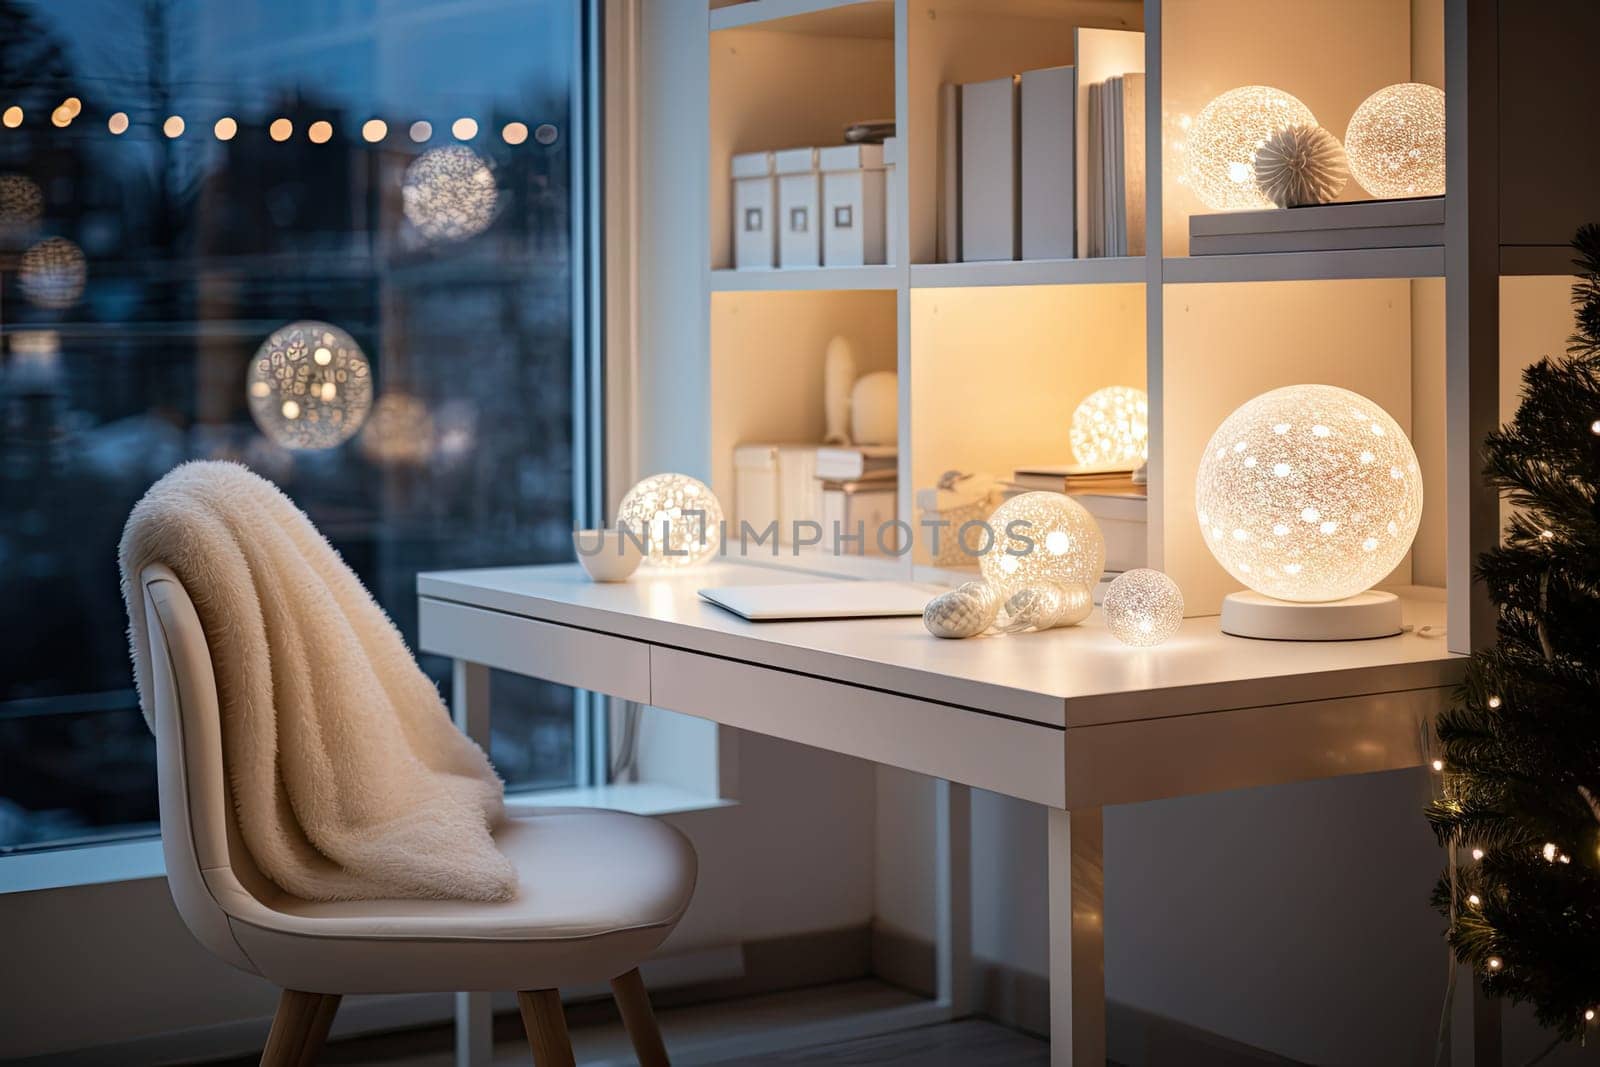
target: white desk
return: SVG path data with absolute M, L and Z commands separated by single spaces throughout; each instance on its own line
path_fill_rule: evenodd
M 816 579 L 790 571 L 730 562 L 675 575 L 642 572 L 627 584 L 591 584 L 576 565 L 428 573 L 419 576 L 421 650 L 456 660 L 456 719 L 477 738 L 487 738 L 487 668 L 514 671 L 926 774 L 956 785 L 941 791 L 940 980 L 939 1007 L 951 1016 L 967 1012 L 965 857 L 969 785 L 1049 807 L 1052 1064 L 1102 1064 L 1105 1060 L 1102 924 L 1101 808 L 1105 805 L 1419 765 L 1423 730 L 1463 671 L 1464 659 L 1447 653 L 1443 639 L 1412 634 L 1374 641 L 1322 644 L 1258 642 L 1221 635 L 1215 618 L 1190 619 L 1168 643 L 1145 651 L 1122 646 L 1104 629 L 1098 612 L 1080 627 L 1011 637 L 942 642 L 927 635 L 918 618 L 752 624 L 698 599 L 698 587 Z M 1445 604 L 1422 593 L 1404 602 L 1406 624 L 1442 627 Z

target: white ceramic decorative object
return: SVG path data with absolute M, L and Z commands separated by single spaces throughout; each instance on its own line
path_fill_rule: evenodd
M 989 517 L 988 524 L 994 537 L 979 559 L 982 577 L 1006 596 L 1022 589 L 1054 583 L 1092 589 L 1105 569 L 1105 540 L 1093 517 L 1079 502 L 1061 493 L 1039 491 L 1020 494 L 1004 502 Z
M 1152 646 L 1164 642 L 1178 630 L 1182 623 L 1184 604 L 1180 589 L 1168 575 L 1154 569 L 1140 568 L 1123 573 L 1111 582 L 1103 598 L 1102 607 L 1110 633 L 1124 643 L 1135 646 Z
M 643 559 L 644 553 L 637 539 L 624 536 L 619 529 L 574 530 L 573 541 L 579 562 L 590 578 L 597 582 L 618 582 L 627 580 L 638 568 Z
M 433 242 L 460 241 L 475 236 L 488 228 L 495 216 L 499 200 L 497 182 L 488 162 L 472 149 L 462 144 L 427 150 L 406 167 L 401 188 L 403 213 L 424 239 Z
M 1320 126 L 1295 125 L 1271 134 L 1254 155 L 1255 180 L 1261 192 L 1279 208 L 1332 203 L 1349 182 L 1350 172 L 1343 146 L 1333 134 Z
M 357 432 L 366 420 L 374 401 L 369 362 L 355 341 L 344 330 L 324 322 L 305 320 L 284 326 L 271 334 L 257 350 L 248 369 L 247 400 L 252 417 L 264 434 L 281 447 L 298 450 L 326 449 L 341 444 Z
M 850 444 L 851 393 L 856 379 L 857 365 L 854 349 L 849 340 L 836 335 L 829 341 L 825 351 L 823 385 L 825 420 L 824 443 L 846 445 Z
M 923 621 L 928 631 L 936 637 L 950 639 L 966 638 L 982 634 L 994 624 L 1000 605 L 999 595 L 984 582 L 968 582 L 931 599 L 924 610 Z
M 892 444 L 898 440 L 898 382 L 896 373 L 889 371 L 876 371 L 864 375 L 854 383 L 850 401 L 851 435 L 853 443 L 867 445 Z
M 1148 454 L 1148 397 L 1144 391 L 1132 387 L 1110 386 L 1096 391 L 1084 399 L 1074 411 L 1069 434 L 1072 450 L 1077 463 L 1089 466 L 1132 469 L 1144 463 Z
M 1092 596 L 1089 586 L 1048 582 L 1019 589 L 1007 597 L 1002 609 L 1000 628 L 1005 634 L 1045 630 L 1079 624 L 1090 615 L 1093 607 Z
M 1420 83 L 1402 83 L 1382 88 L 1367 98 L 1355 111 L 1347 130 L 1345 144 L 1350 169 L 1359 185 L 1373 196 L 1387 198 L 1443 195 L 1445 191 L 1445 93 L 1436 87 Z
M 1263 597 L 1240 599 L 1237 593 L 1224 605 L 1223 629 L 1246 636 L 1285 636 L 1267 620 L 1276 601 L 1298 605 L 1349 602 L 1389 574 L 1408 552 L 1423 513 L 1423 487 L 1416 455 L 1400 426 L 1379 405 L 1354 392 L 1329 385 L 1298 385 L 1273 390 L 1242 405 L 1222 423 L 1202 454 L 1196 481 L 1196 509 L 1207 546 L 1230 575 Z M 1370 627 L 1343 618 L 1351 612 L 1320 612 L 1332 637 L 1373 636 L 1398 631 L 1398 600 L 1386 594 L 1364 594 L 1382 606 L 1365 613 L 1374 620 Z M 1283 623 L 1304 639 L 1316 636 L 1317 627 L 1305 628 L 1305 612 Z M 1248 631 L 1240 613 L 1248 601 Z M 1230 629 L 1229 606 L 1240 621 Z
M 654 567 L 688 567 L 704 563 L 717 554 L 722 542 L 723 509 L 709 486 L 689 476 L 672 472 L 649 476 L 635 485 L 622 500 L 617 514 L 617 528 L 635 535 L 648 537 L 645 562 Z
M 1257 150 L 1272 134 L 1294 125 L 1317 125 L 1317 120 L 1308 107 L 1291 94 L 1270 86 L 1249 85 L 1224 92 L 1202 108 L 1191 124 L 1185 138 L 1185 179 L 1201 202 L 1213 210 L 1235 210 L 1273 207 L 1272 203 L 1257 187 L 1252 160 Z

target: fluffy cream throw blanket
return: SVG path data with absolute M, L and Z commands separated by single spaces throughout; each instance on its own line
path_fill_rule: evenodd
M 252 857 L 264 875 L 295 897 L 318 900 L 418 897 L 500 901 L 516 895 L 516 871 L 494 845 L 491 832 L 503 818 L 503 787 L 480 748 L 454 728 L 437 690 L 417 666 L 397 629 L 307 517 L 277 487 L 237 464 L 193 461 L 160 479 L 136 505 L 125 527 L 119 558 L 139 695 L 148 722 L 152 695 L 140 572 L 154 562 L 170 566 L 189 593 L 206 633 L 220 699 L 222 744 L 237 822 Z

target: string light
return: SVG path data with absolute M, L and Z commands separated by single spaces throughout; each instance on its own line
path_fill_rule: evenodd
M 425 142 L 432 137 L 432 124 L 424 120 L 420 120 L 413 123 L 408 131 L 412 140 L 417 143 Z
M 1437 772 L 1442 772 L 1444 768 L 1444 762 L 1440 759 L 1434 759 L 1432 762 L 1432 769 Z
M 368 143 L 376 143 L 382 140 L 387 136 L 388 128 L 386 123 L 380 119 L 374 118 L 369 120 L 362 126 L 362 136 Z
M 57 108 L 52 112 L 51 117 L 52 124 L 59 128 L 65 128 L 70 125 L 73 117 L 70 111 L 64 105 Z
M 287 118 L 281 117 L 274 120 L 269 127 L 269 135 L 273 141 L 282 142 L 288 139 L 293 134 L 293 123 Z
M 1493 695 L 1488 698 L 1487 704 L 1490 709 L 1497 709 L 1501 707 L 1501 698 L 1497 695 Z
M 1477 907 L 1481 905 L 1481 898 L 1475 893 L 1469 895 L 1467 899 L 1469 904 L 1473 907 Z
M 332 124 L 324 120 L 319 120 L 312 123 L 308 129 L 308 137 L 311 142 L 318 144 L 326 143 L 331 139 L 333 132 Z
M 185 122 L 183 118 L 177 115 L 171 115 L 164 120 L 162 129 L 164 134 L 170 139 L 180 138 L 185 129 Z
M 8 128 L 16 128 L 21 125 L 24 117 L 23 109 L 15 104 L 6 108 L 0 115 L 0 121 Z
M 459 117 L 452 125 L 452 134 L 459 140 L 466 141 L 475 138 L 479 131 L 478 123 L 470 117 Z
M 224 116 L 214 124 L 213 132 L 217 140 L 226 142 L 232 139 L 237 133 L 237 122 L 232 117 Z
M 107 124 L 110 133 L 119 136 L 126 132 L 129 127 L 129 118 L 125 112 L 118 111 L 109 116 Z
M 73 119 L 77 118 L 81 112 L 82 107 L 82 103 L 80 99 L 74 96 L 70 96 L 63 101 L 61 108 Z
M 1590 428 L 1591 434 L 1600 435 L 1600 420 L 1596 420 L 1591 423 Z
M 1494 956 L 1490 956 L 1486 962 L 1488 969 L 1492 971 L 1498 971 L 1503 967 L 1503 962 L 1500 957 Z
M 1594 1009 L 1587 1009 L 1584 1014 L 1585 1021 L 1593 1021 L 1596 1013 Z
M 1553 541 L 1555 536 L 1552 530 L 1548 529 L 1544 529 L 1539 533 L 1539 538 L 1541 541 L 1548 542 Z
M 1484 857 L 1484 851 L 1480 848 L 1475 848 L 1470 852 L 1474 861 L 1481 861 Z
M 1542 853 L 1545 860 L 1551 862 L 1555 861 L 1558 851 L 1557 846 L 1553 843 L 1547 843 L 1543 846 Z
M 529 133 L 528 128 L 524 123 L 513 121 L 504 126 L 502 132 L 503 140 L 510 145 L 519 145 L 525 142 Z M 1595 427 L 1600 427 L 1600 421 L 1596 421 Z M 1596 429 L 1595 433 L 1600 433 L 1600 429 Z

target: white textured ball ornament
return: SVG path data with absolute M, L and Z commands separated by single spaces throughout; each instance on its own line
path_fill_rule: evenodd
M 1148 458 L 1148 397 L 1144 391 L 1132 387 L 1110 386 L 1093 392 L 1078 405 L 1073 414 L 1069 435 L 1072 450 L 1077 462 L 1081 465 L 1133 469 Z
M 489 163 L 470 148 L 462 145 L 450 145 L 425 152 L 406 167 L 402 182 L 402 208 L 406 217 L 421 235 L 429 241 L 461 241 L 483 232 L 494 220 L 499 198 L 497 183 Z
M 1256 153 L 1271 135 L 1290 126 L 1316 126 L 1318 121 L 1307 106 L 1291 94 L 1270 86 L 1250 85 L 1230 90 L 1213 99 L 1197 114 L 1186 135 L 1185 179 L 1201 202 L 1213 210 L 1235 210 L 1273 207 L 1272 203 L 1256 184 L 1253 161 Z
M 32 246 L 23 253 L 19 267 L 19 285 L 26 298 L 37 307 L 55 310 L 70 308 L 82 296 L 87 278 L 87 266 L 84 254 L 76 244 L 66 238 L 50 237 Z
M 1255 180 L 1260 191 L 1277 206 L 1285 208 L 1333 202 L 1349 182 L 1350 174 L 1344 148 L 1334 135 L 1322 127 L 1295 125 L 1270 135 L 1254 157 Z
M 1436 87 L 1420 83 L 1401 83 L 1378 90 L 1361 103 L 1352 117 L 1346 133 L 1345 146 L 1353 176 L 1363 189 L 1375 197 L 1393 198 L 1443 195 L 1445 191 L 1446 162 L 1445 149 L 1445 93 Z
M 1312 603 L 1342 600 L 1373 587 L 1398 565 L 1410 547 L 1422 514 L 1423 486 L 1415 452 L 1398 424 L 1377 404 L 1355 392 L 1328 385 L 1297 385 L 1274 390 L 1244 403 L 1224 421 L 1206 446 L 1196 479 L 1196 512 L 1209 550 L 1232 576 L 1254 591 L 1282 601 Z
M 629 536 L 647 539 L 644 564 L 656 567 L 688 567 L 703 563 L 716 555 L 721 546 L 723 513 L 720 503 L 710 488 L 698 480 L 683 474 L 665 473 L 647 477 L 635 485 L 621 501 L 616 525 Z
M 1004 502 L 991 515 L 986 523 L 994 536 L 979 560 L 982 577 L 1006 597 L 1019 590 L 1053 583 L 1091 588 L 1099 581 L 1105 565 L 1105 540 L 1092 515 L 1077 501 L 1061 493 L 1038 491 L 1021 494 Z
M 1164 642 L 1178 630 L 1183 620 L 1184 603 L 1180 589 L 1170 577 L 1158 570 L 1139 568 L 1124 573 L 1110 583 L 1103 598 L 1102 607 L 1110 633 L 1123 643 L 1135 646 L 1152 646 Z
M 979 635 L 989 629 L 994 623 L 1000 607 L 1000 596 L 985 582 L 968 582 L 931 599 L 923 612 L 923 621 L 928 631 L 936 637 L 950 639 L 960 639 Z
M 347 332 L 326 322 L 303 320 L 279 328 L 262 343 L 251 360 L 246 391 L 251 416 L 265 435 L 278 445 L 293 450 L 316 450 L 335 447 L 359 431 L 372 409 L 373 393 L 370 368 L 364 353 Z

